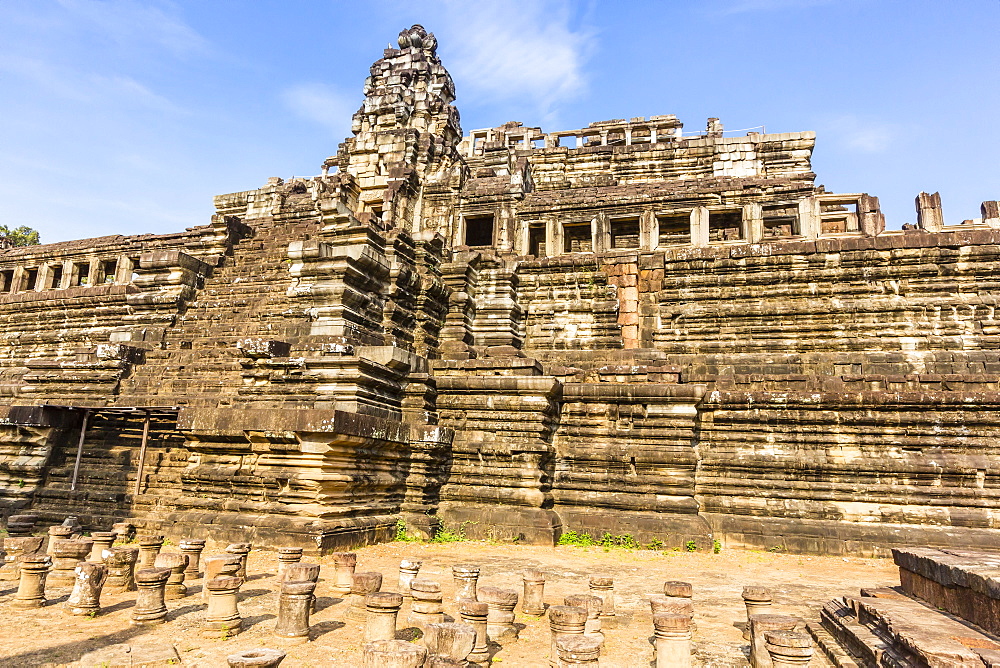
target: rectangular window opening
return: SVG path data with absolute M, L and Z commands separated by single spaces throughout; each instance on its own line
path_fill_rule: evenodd
M 764 238 L 773 238 L 790 237 L 795 234 L 797 218 L 797 207 L 793 205 L 785 206 L 781 205 L 763 206 L 763 234 Z
M 631 135 L 631 144 L 639 144 L 650 143 L 651 137 L 651 133 L 649 129 L 645 128 L 640 128 L 636 129 L 633 129 Z
M 50 272 L 49 289 L 59 289 L 61 285 L 63 273 L 63 266 L 60 264 L 54 265 L 50 268 Z
M 593 248 L 591 224 L 585 223 L 583 224 L 572 224 L 564 225 L 564 252 L 570 253 L 587 252 L 592 252 Z
M 858 230 L 857 202 L 821 202 L 821 230 L 823 234 L 839 233 Z
M 494 215 L 482 215 L 480 216 L 470 216 L 465 218 L 465 245 L 476 247 L 492 246 L 494 242 Z
M 639 238 L 640 234 L 640 220 L 637 216 L 633 218 L 619 219 L 612 219 L 610 224 L 611 232 L 611 245 L 612 249 L 624 249 L 639 248 L 640 244 Z
M 89 276 L 90 270 L 90 263 L 81 263 L 75 265 L 76 281 L 76 285 L 81 286 L 86 286 L 90 284 Z
M 721 211 L 719 212 L 711 211 L 709 215 L 709 242 L 737 241 L 742 238 L 742 211 Z
M 115 279 L 117 264 L 116 260 L 100 261 L 100 278 L 102 283 L 114 283 Z
M 13 287 L 14 270 L 5 270 L 0 273 L 0 281 L 2 281 L 2 292 L 11 292 Z
M 577 148 L 578 144 L 577 136 L 573 135 L 568 135 L 564 136 L 557 137 L 557 146 L 570 148 L 573 149 Z
M 38 278 L 39 268 L 30 268 L 26 270 L 26 285 L 25 290 L 32 291 L 36 289 L 38 284 Z
M 528 254 L 538 257 L 544 257 L 547 255 L 546 250 L 546 230 L 544 225 L 533 225 L 529 227 L 528 250 Z
M 691 240 L 690 233 L 690 214 L 682 215 L 668 215 L 658 217 L 659 234 L 658 243 L 659 246 L 666 246 L 680 244 L 689 244 Z

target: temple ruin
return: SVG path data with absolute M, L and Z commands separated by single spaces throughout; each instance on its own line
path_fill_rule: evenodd
M 350 136 L 312 178 L 270 179 L 262 187 L 217 196 L 211 221 L 173 234 L 116 236 L 0 250 L 0 509 L 58 523 L 69 514 L 96 528 L 124 520 L 167 537 L 266 542 L 321 553 L 393 538 L 401 520 L 407 531 L 430 536 L 442 522 L 472 536 L 550 545 L 565 531 L 630 534 L 643 543 L 745 546 L 817 553 L 887 554 L 891 546 L 990 547 L 1000 538 L 1000 316 L 1000 206 L 984 201 L 981 218 L 949 226 L 937 195 L 919 194 L 916 225 L 888 231 L 876 196 L 825 192 L 811 169 L 813 132 L 729 136 L 716 118 L 693 134 L 673 115 L 601 121 L 573 131 L 549 132 L 515 122 L 462 134 L 452 79 L 438 58 L 434 36 L 414 25 L 373 64 Z

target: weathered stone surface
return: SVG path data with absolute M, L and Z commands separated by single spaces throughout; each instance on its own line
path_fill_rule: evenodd
M 883 553 L 892 545 L 993 546 L 1000 531 L 1000 477 L 995 472 L 1000 416 L 1000 320 L 996 316 L 1000 207 L 987 199 L 976 222 L 947 225 L 938 193 L 917 197 L 918 226 L 888 231 L 876 196 L 827 192 L 814 181 L 812 132 L 729 136 L 715 117 L 694 137 L 674 115 L 600 121 L 575 130 L 547 132 L 515 122 L 462 134 L 452 81 L 428 32 L 417 25 L 372 65 L 351 132 L 315 178 L 270 179 L 261 187 L 217 196 L 213 218 L 173 234 L 108 237 L 0 250 L 0 501 L 5 509 L 58 525 L 69 513 L 89 528 L 107 527 L 122 519 L 175 542 L 196 534 L 227 542 L 263 541 L 320 554 L 393 538 L 399 528 L 428 538 L 444 524 L 471 537 L 553 544 L 566 529 L 676 547 L 721 544 L 797 551 Z M 10 533 L 23 535 L 30 523 L 14 521 Z

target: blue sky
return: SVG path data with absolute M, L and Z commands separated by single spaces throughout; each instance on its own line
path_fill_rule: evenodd
M 313 175 L 347 134 L 368 68 L 402 28 L 418 22 L 437 35 L 442 59 L 454 77 L 465 131 L 516 120 L 548 130 L 580 128 L 595 120 L 675 113 L 690 131 L 703 129 L 706 117 L 717 116 L 732 131 L 765 124 L 768 132 L 818 131 L 814 163 L 819 182 L 836 192 L 868 192 L 880 197 L 891 228 L 914 220 L 913 199 L 919 191 L 941 191 L 947 223 L 979 216 L 980 201 L 1000 198 L 999 0 L 666 0 L 658 2 L 562 2 L 557 0 L 461 1 L 201 0 L 0 0 L 0 224 L 34 226 L 48 242 L 118 233 L 170 232 L 209 222 L 212 195 L 258 187 L 271 176 Z

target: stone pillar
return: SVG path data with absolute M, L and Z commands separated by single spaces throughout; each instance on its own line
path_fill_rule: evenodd
M 39 536 L 15 537 L 8 537 L 4 541 L 4 551 L 3 562 L 9 566 L 7 570 L 0 568 L 0 580 L 19 580 L 19 566 L 21 557 L 25 555 L 43 554 L 42 549 L 46 538 Z
M 73 590 L 67 601 L 67 609 L 70 614 L 81 616 L 96 614 L 100 609 L 100 598 L 107 574 L 106 566 L 101 563 L 84 562 L 75 567 L 76 578 Z
M 765 646 L 766 644 L 765 634 L 770 631 L 793 631 L 800 622 L 797 618 L 789 616 L 770 614 L 756 614 L 750 617 L 750 626 L 751 630 L 750 645 L 751 652 L 749 661 L 752 668 L 773 668 L 770 656 Z
M 76 577 L 75 569 L 78 564 L 83 563 L 92 551 L 93 542 L 89 541 L 55 538 L 52 542 L 49 552 L 53 560 L 52 567 L 47 579 L 47 585 L 51 587 L 70 587 L 75 583 Z
M 245 651 L 227 656 L 227 661 L 230 668 L 277 668 L 286 656 L 285 652 L 279 650 L 267 648 L 259 648 Z
M 156 557 L 162 548 L 164 537 L 161 535 L 145 535 L 138 538 L 139 552 L 139 560 L 136 566 L 137 570 L 145 569 L 154 567 Z
M 586 594 L 566 596 L 563 604 L 572 607 L 578 607 L 586 609 L 588 614 L 585 626 L 585 635 L 596 638 L 603 643 L 604 639 L 600 617 L 602 606 L 602 599 L 597 596 Z
M 209 593 L 208 602 L 202 629 L 202 636 L 225 639 L 237 635 L 242 629 L 242 620 L 239 613 L 237 599 L 238 590 L 245 580 L 237 576 L 226 576 L 215 578 L 211 580 L 206 579 L 205 588 Z
M 406 622 L 422 630 L 427 624 L 443 622 L 442 592 L 438 583 L 425 579 L 417 578 L 411 582 L 412 603 L 411 612 Z
M 352 589 L 346 599 L 349 606 L 345 616 L 353 621 L 364 622 L 367 617 L 367 610 L 365 600 L 368 595 L 380 591 L 382 582 L 382 574 L 377 572 L 355 572 L 353 577 Z
M 541 571 L 530 569 L 523 572 L 522 578 L 523 582 L 522 612 L 527 615 L 538 616 L 543 616 L 545 613 L 544 596 L 544 586 L 545 582 L 544 575 Z
M 587 616 L 587 609 L 568 606 L 553 606 L 548 611 L 551 635 L 551 642 L 549 662 L 551 666 L 558 666 L 558 659 L 557 642 L 565 637 L 575 635 L 584 636 Z
M 138 570 L 135 574 L 135 580 L 138 590 L 136 601 L 131 614 L 131 621 L 132 625 L 158 624 L 166 622 L 167 612 L 165 601 L 165 587 L 171 572 L 170 568 L 149 568 Z
M 859 198 L 858 207 L 859 228 L 866 236 L 876 236 L 884 231 L 885 227 L 885 218 L 880 210 L 879 198 L 865 193 Z
M 487 628 L 488 607 L 486 603 L 466 599 L 460 603 L 460 616 L 463 621 L 473 627 L 475 634 L 475 640 L 473 648 L 467 656 L 467 660 L 475 664 L 487 664 L 490 659 Z
M 426 661 L 427 651 L 425 647 L 409 642 L 398 640 L 381 640 L 363 645 L 363 668 L 421 668 Z
M 399 568 L 399 585 L 400 593 L 406 598 L 411 598 L 410 584 L 417 576 L 423 561 L 410 558 L 405 558 L 401 560 Z
M 754 202 L 746 204 L 742 208 L 742 222 L 744 237 L 748 243 L 757 243 L 764 239 L 763 216 L 762 205 L 758 202 Z
M 38 519 L 37 515 L 25 514 L 20 515 L 13 515 L 8 518 L 7 523 L 8 538 L 18 537 L 17 538 L 32 536 Z
M 821 210 L 819 200 L 815 197 L 808 197 L 798 201 L 798 234 L 807 239 L 816 239 L 820 237 L 822 232 L 822 227 Z
M 709 211 L 707 207 L 699 206 L 692 209 L 690 216 L 690 234 L 691 242 L 693 246 L 701 247 L 709 245 Z
M 302 563 L 288 564 L 285 574 L 287 581 L 305 581 L 318 583 L 321 566 L 318 564 Z M 310 600 L 311 612 L 316 613 L 316 597 L 314 592 Z
M 113 532 L 92 532 L 90 538 L 93 542 L 92 550 L 86 561 L 93 563 L 103 563 L 105 551 L 110 551 L 111 547 L 114 542 L 116 537 Z
M 223 555 L 213 555 L 208 557 L 203 560 L 204 570 L 204 582 L 220 577 L 235 577 L 239 570 L 241 563 L 240 555 L 230 554 Z M 203 586 L 202 593 L 202 598 L 204 602 L 208 601 L 209 595 L 208 588 Z
M 83 527 L 79 520 L 79 518 L 75 516 L 68 516 L 63 520 L 62 526 L 67 527 L 71 529 L 71 538 L 78 538 L 82 536 L 83 532 Z
M 334 580 L 331 586 L 332 591 L 341 596 L 345 596 L 350 593 L 353 585 L 353 576 L 356 569 L 357 555 L 354 553 L 335 553 L 331 555 L 334 562 L 335 571 Z
M 206 544 L 206 540 L 196 539 L 189 539 L 181 542 L 179 548 L 188 558 L 188 564 L 185 570 L 185 575 L 186 579 L 196 579 L 200 577 L 200 562 L 201 556 Z
M 565 668 L 577 666 L 600 666 L 599 661 L 602 645 L 602 641 L 592 637 L 573 635 L 560 638 L 556 643 L 556 649 L 558 657 L 557 665 L 561 668 Z
M 127 542 L 134 539 L 136 531 L 135 526 L 128 522 L 120 522 L 112 525 L 112 533 L 116 533 L 116 541 Z
M 640 250 L 650 251 L 655 250 L 658 245 L 659 229 L 657 217 L 652 209 L 645 209 L 640 216 Z
M 48 535 L 47 554 L 52 555 L 54 546 L 58 540 L 70 540 L 73 532 L 72 528 L 58 525 L 48 527 Z
M 758 614 L 767 614 L 771 607 L 773 599 L 772 591 L 769 588 L 760 586 L 745 586 L 742 595 L 746 608 L 747 616 L 747 621 L 743 637 L 746 641 L 750 639 L 750 620 L 753 615 Z
M 614 581 L 612 577 L 603 575 L 595 575 L 590 577 L 589 588 L 591 594 L 602 599 L 601 613 L 600 617 L 606 619 L 615 617 L 615 606 Z
M 36 554 L 20 556 L 19 585 L 14 599 L 11 603 L 11 607 L 22 608 L 35 608 L 43 606 L 45 602 L 44 591 L 47 574 L 51 564 L 51 558 L 47 555 Z
M 515 617 L 513 612 L 518 600 L 518 594 L 515 590 L 492 587 L 481 587 L 479 593 L 479 600 L 486 603 L 488 607 L 487 631 L 489 638 L 498 642 L 518 639 L 518 628 L 513 624 Z
M 813 652 L 813 643 L 809 634 L 801 631 L 770 631 L 765 633 L 766 648 L 774 668 L 792 668 L 796 666 L 807 666 L 810 662 Z
M 465 666 L 464 662 L 474 649 L 477 635 L 475 629 L 467 623 L 433 623 L 426 626 L 422 641 L 427 648 L 430 657 L 436 659 L 449 659 L 460 662 L 458 665 Z
M 545 222 L 546 236 L 546 257 L 551 257 L 563 254 L 564 250 L 564 232 L 562 224 L 558 219 L 550 219 Z
M 610 247 L 611 242 L 610 225 L 610 218 L 605 214 L 601 213 L 594 217 L 591 222 L 592 242 L 593 253 L 599 253 L 606 252 Z
M 944 225 L 940 194 L 936 192 L 932 194 L 922 192 L 916 197 L 917 224 L 919 228 L 929 232 L 940 232 Z
M 303 549 L 298 547 L 283 547 L 278 549 L 278 558 L 277 577 L 280 583 L 288 579 L 286 576 L 288 565 L 301 562 L 303 554 Z
M 186 555 L 179 553 L 159 553 L 154 563 L 156 568 L 170 568 L 170 574 L 165 589 L 165 596 L 166 600 L 175 600 L 183 598 L 187 595 L 187 588 L 184 583 L 185 577 L 185 570 L 188 564 L 188 559 Z
M 377 592 L 365 596 L 366 615 L 365 642 L 373 642 L 379 640 L 395 640 L 397 616 L 403 601 L 402 595 L 392 592 Z
M 650 597 L 650 604 L 652 614 L 664 613 L 693 615 L 693 604 L 690 599 L 660 595 L 654 595 Z
M 252 549 L 252 543 L 233 543 L 226 547 L 225 552 L 229 554 L 234 554 L 240 556 L 240 568 L 236 576 L 245 579 L 247 578 L 247 565 L 249 553 Z
M 480 572 L 479 566 L 464 564 L 452 566 L 452 570 L 456 591 L 454 599 L 456 603 L 460 603 L 462 599 L 468 598 L 474 600 L 478 600 L 477 595 L 477 583 Z
M 317 585 L 315 582 L 285 580 L 281 585 L 279 603 L 278 619 L 274 633 L 278 637 L 289 639 L 305 641 L 309 639 L 310 623 L 310 612 L 315 589 Z
M 691 617 L 687 615 L 670 613 L 658 613 L 653 615 L 654 631 L 655 662 L 656 668 L 688 668 L 692 667 L 691 652 Z
M 981 203 L 981 215 L 983 224 L 995 229 L 1000 227 L 1000 202 L 996 201 L 986 201 Z
M 108 569 L 108 573 L 104 589 L 109 593 L 122 593 L 136 590 L 134 571 L 140 551 L 136 548 L 118 546 L 111 549 L 109 554 L 105 559 L 105 563 Z

